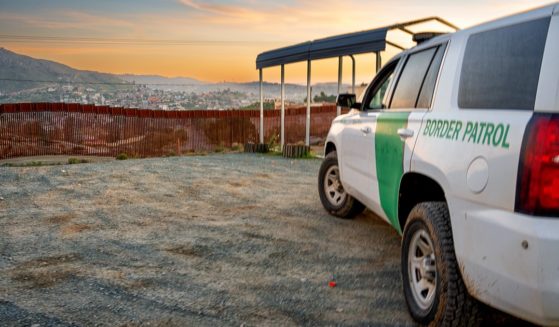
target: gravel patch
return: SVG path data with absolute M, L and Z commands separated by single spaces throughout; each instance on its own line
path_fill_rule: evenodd
M 392 228 L 367 211 L 353 220 L 340 220 L 329 215 L 322 209 L 317 192 L 317 176 L 320 160 L 289 160 L 268 155 L 228 154 L 121 161 L 63 166 L 16 168 L 0 168 L 0 231 L 0 320 L 3 325 L 27 326 L 118 325 L 194 325 L 198 326 L 233 325 L 412 325 L 401 291 L 399 256 L 400 238 Z M 334 279 L 337 285 L 333 288 L 328 285 Z

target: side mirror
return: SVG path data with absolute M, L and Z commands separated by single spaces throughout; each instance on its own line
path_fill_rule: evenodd
M 341 107 L 352 108 L 352 107 L 356 102 L 356 95 L 354 94 L 339 94 L 336 101 L 336 105 L 339 107 Z
M 361 110 L 362 104 L 363 103 L 357 102 L 353 104 L 352 105 L 350 108 L 351 109 Z

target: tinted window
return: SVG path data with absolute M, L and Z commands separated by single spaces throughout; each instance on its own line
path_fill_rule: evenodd
M 533 110 L 535 102 L 541 66 L 550 19 L 546 18 L 471 35 L 468 41 L 463 62 L 460 83 L 459 97 L 458 101 L 461 108 L 497 109 L 522 109 Z
M 416 107 L 419 108 L 430 108 L 434 92 L 437 79 L 442 62 L 446 47 L 446 44 L 439 47 L 431 64 L 428 72 L 422 87 L 418 101 Z
M 386 108 L 384 101 L 385 94 L 391 81 L 394 76 L 394 72 L 397 66 L 398 60 L 395 60 L 383 68 L 377 75 L 373 81 L 367 95 L 365 103 L 365 109 L 382 109 Z
M 385 107 L 383 102 L 385 94 L 392 79 L 394 75 L 394 70 L 392 70 L 382 81 L 380 85 L 374 94 L 369 104 L 369 108 L 372 109 L 382 109 Z
M 401 74 L 396 87 L 391 104 L 391 108 L 415 108 L 416 103 L 426 74 L 437 48 L 431 48 L 410 55 Z

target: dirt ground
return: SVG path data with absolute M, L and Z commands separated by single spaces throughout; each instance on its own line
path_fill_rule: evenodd
M 320 159 L 292 160 L 266 155 L 228 154 L 204 156 L 121 161 L 63 166 L 16 168 L 0 168 L 0 325 L 31 326 L 109 325 L 146 326 L 187 325 L 191 326 L 312 325 L 370 325 L 379 326 L 412 325 L 401 291 L 399 254 L 400 238 L 392 228 L 368 212 L 351 221 L 332 218 L 322 209 L 317 192 L 317 175 Z M 338 284 L 333 289 L 328 285 L 333 279 Z

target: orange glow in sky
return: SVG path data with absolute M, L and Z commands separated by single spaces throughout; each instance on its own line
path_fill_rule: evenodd
M 260 52 L 317 38 L 368 29 L 429 16 L 440 16 L 461 27 L 465 27 L 550 3 L 549 1 L 527 0 L 442 0 L 408 1 L 325 0 L 319 1 L 303 0 L 273 1 L 235 0 L 210 1 L 192 0 L 170 0 L 72 1 L 68 0 L 46 1 L 19 0 L 15 1 L 0 0 L 0 46 L 18 53 L 59 62 L 75 68 L 115 73 L 152 74 L 167 76 L 183 76 L 211 82 L 228 81 L 240 82 L 258 80 L 258 73 L 255 69 L 255 59 Z M 337 59 L 313 63 L 313 82 L 336 81 Z M 373 54 L 357 56 L 358 82 L 368 81 L 374 72 Z M 306 68 L 305 63 L 287 66 L 287 82 L 304 83 Z M 265 70 L 265 79 L 272 82 L 279 81 L 279 69 Z M 350 69 L 346 62 L 345 77 L 348 83 Z

